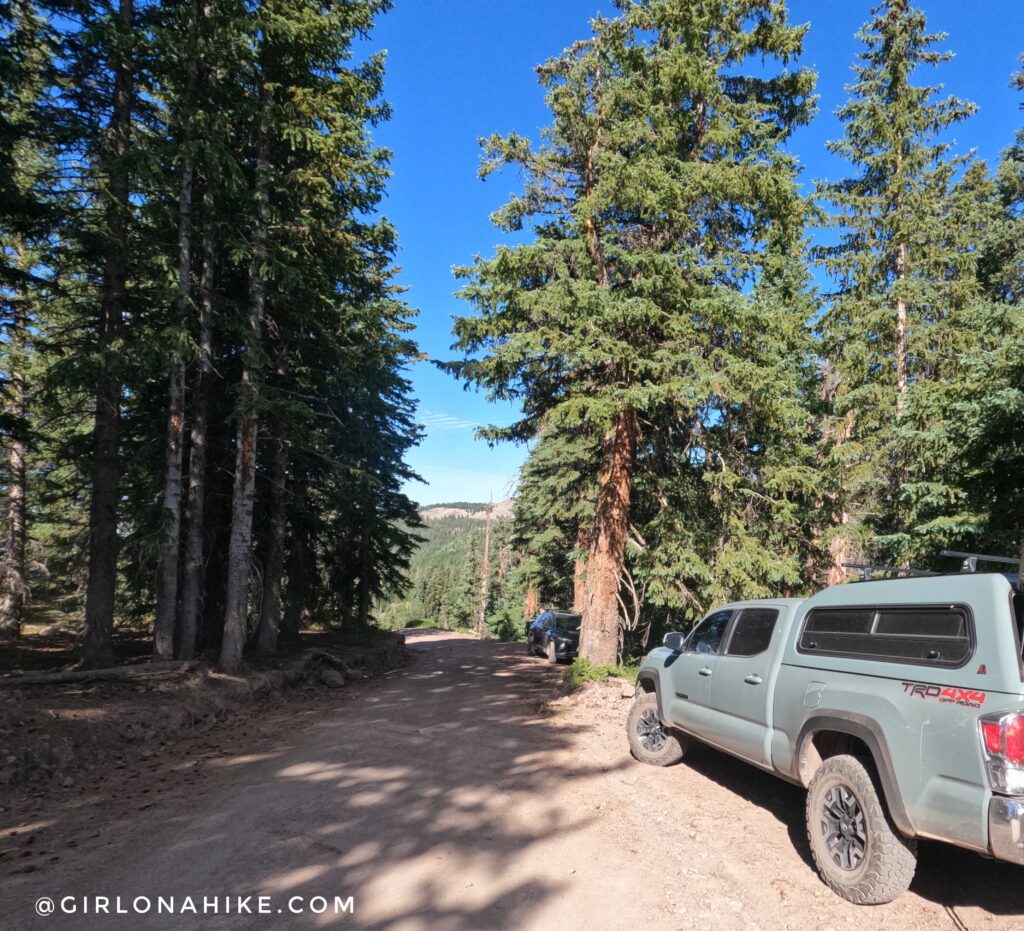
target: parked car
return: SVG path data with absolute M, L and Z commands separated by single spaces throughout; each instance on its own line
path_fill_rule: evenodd
M 526 621 L 526 649 L 528 654 L 535 655 L 539 652 L 547 657 L 550 663 L 571 660 L 577 655 L 579 643 L 579 630 L 582 618 L 582 614 L 566 611 L 551 610 L 543 612 L 531 621 Z
M 806 827 L 814 860 L 823 881 L 842 897 L 859 904 L 888 903 L 907 889 L 915 872 L 917 838 L 939 840 L 1017 864 L 1024 864 L 1024 661 L 1022 657 L 1022 597 L 1002 574 L 979 573 L 861 582 L 831 587 L 804 601 L 787 599 L 740 602 L 712 610 L 687 636 L 673 632 L 642 661 L 635 702 L 628 717 L 628 741 L 635 758 L 663 766 L 681 760 L 692 738 L 700 740 L 806 789 Z

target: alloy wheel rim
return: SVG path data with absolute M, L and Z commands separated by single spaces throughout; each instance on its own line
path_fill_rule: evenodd
M 637 725 L 637 736 L 642 747 L 649 752 L 659 752 L 665 745 L 667 739 L 665 731 L 657 714 L 654 710 L 648 709 L 641 716 Z
M 849 872 L 858 869 L 864 861 L 867 847 L 867 832 L 865 815 L 856 796 L 846 785 L 837 785 L 828 790 L 821 807 L 821 823 L 825 845 L 832 860 L 840 869 Z

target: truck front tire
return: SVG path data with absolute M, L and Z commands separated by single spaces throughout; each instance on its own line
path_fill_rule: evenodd
M 807 832 L 813 857 L 820 875 L 826 884 L 840 896 L 856 904 L 885 904 L 897 898 L 910 886 L 916 867 L 916 842 L 899 834 L 888 816 L 873 768 L 853 755 L 837 755 L 824 761 L 815 774 L 808 788 L 806 803 Z
M 631 753 L 637 760 L 651 765 L 664 766 L 673 765 L 681 760 L 688 746 L 688 741 L 670 729 L 664 727 L 659 716 L 656 693 L 638 691 L 627 719 L 627 735 Z

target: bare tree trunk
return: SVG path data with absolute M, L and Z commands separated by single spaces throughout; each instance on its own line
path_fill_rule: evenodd
M 239 404 L 231 527 L 229 544 L 224 628 L 219 665 L 224 672 L 237 672 L 241 665 L 246 633 L 255 482 L 256 453 L 258 423 L 255 403 L 259 374 L 252 359 L 252 352 L 261 339 L 266 297 L 264 271 L 267 259 L 267 202 L 269 194 L 269 150 L 266 108 L 259 127 L 255 185 L 256 215 L 252 233 L 252 254 L 249 273 L 249 301 L 248 324 L 250 347 L 243 370 Z
M 185 419 L 185 395 L 186 363 L 181 353 L 176 351 L 171 366 L 168 397 L 168 419 L 166 439 L 161 541 L 157 585 L 157 600 L 154 627 L 154 657 L 167 660 L 174 655 L 174 643 L 178 613 L 178 592 L 181 540 L 182 472 Z M 196 59 L 191 55 L 186 65 L 186 87 L 181 119 L 182 127 L 181 140 L 186 148 L 179 181 L 178 228 L 178 285 L 177 310 L 180 326 L 186 327 L 192 296 L 192 249 L 191 245 L 194 165 L 190 149 L 198 70 Z M 200 12 L 199 4 L 193 0 L 189 24 L 189 35 L 194 48 L 196 42 Z
M 157 600 L 154 624 L 154 656 L 158 659 L 170 659 L 174 654 L 174 639 L 177 616 L 182 490 L 182 460 L 183 456 L 185 375 L 183 362 L 175 361 L 170 378 L 169 395 L 169 413 L 167 426 L 160 554 L 157 581 Z
M 271 474 L 270 539 L 264 575 L 263 593 L 257 643 L 257 651 L 262 654 L 269 654 L 276 651 L 279 632 L 283 569 L 284 565 L 287 506 L 287 472 L 288 458 L 287 447 L 282 438 L 278 437 L 275 442 Z
M 605 437 L 598 491 L 587 570 L 586 591 L 581 632 L 580 654 L 596 665 L 615 664 L 618 659 L 620 639 L 620 621 L 619 596 L 628 530 L 633 468 L 636 450 L 638 426 L 635 411 L 627 408 L 618 414 L 613 427 Z
M 8 486 L 7 527 L 3 565 L 3 592 L 0 601 L 0 634 L 17 637 L 20 633 L 29 591 L 25 572 L 27 475 L 26 470 L 26 375 L 25 370 L 28 315 L 25 305 L 26 295 L 20 289 L 14 298 L 10 336 L 10 365 L 7 412 L 13 423 L 13 430 L 8 457 Z M 17 259 L 22 263 L 22 252 L 19 248 Z
M 162 524 L 163 538 L 161 542 L 157 586 L 157 601 L 154 628 L 154 656 L 160 660 L 174 656 L 174 638 L 177 617 L 182 494 L 182 470 L 185 415 L 185 360 L 179 357 L 173 360 L 168 393 L 169 408 L 166 440 Z M 187 157 L 182 167 L 179 196 L 179 228 L 178 241 L 179 257 L 178 310 L 180 322 L 184 325 L 191 300 L 191 225 L 193 168 L 191 158 Z
M 224 626 L 219 665 L 224 672 L 236 672 L 240 669 L 246 638 L 255 478 L 257 431 L 258 425 L 253 395 L 256 389 L 257 374 L 247 367 L 242 374 L 242 408 L 238 416 L 231 527 L 229 542 Z M 250 312 L 250 328 L 254 324 Z
M 105 210 L 106 255 L 104 265 L 98 325 L 101 369 L 97 384 L 93 437 L 94 451 L 92 468 L 83 664 L 86 668 L 101 668 L 113 665 L 113 625 L 119 544 L 118 529 L 118 503 L 120 492 L 119 450 L 122 388 L 116 357 L 126 303 L 130 185 L 125 157 L 129 151 L 133 104 L 133 68 L 130 39 L 134 29 L 133 0 L 119 0 L 120 40 L 115 43 L 110 63 L 114 78 L 111 120 L 106 129 L 101 162 L 106 173 Z
M 187 525 L 182 575 L 182 589 L 177 650 L 178 658 L 189 659 L 194 656 L 200 615 L 202 610 L 205 572 L 204 547 L 204 530 L 207 471 L 209 391 L 213 373 L 213 338 L 212 331 L 215 272 L 215 259 L 213 230 L 214 198 L 207 181 L 203 196 L 204 223 L 198 309 L 199 321 L 199 360 L 193 391 L 192 420 L 190 435 L 189 475 L 187 498 Z
M 903 415 L 908 379 L 908 356 L 907 337 L 908 311 L 905 299 L 901 296 L 896 300 L 895 341 L 896 397 L 895 410 L 897 418 Z M 900 243 L 897 250 L 896 267 L 897 281 L 901 283 L 906 279 L 907 269 L 906 244 Z
M 492 505 L 489 503 L 486 515 L 481 576 L 480 607 L 477 620 L 477 635 L 482 639 L 485 629 L 485 619 L 488 601 L 489 589 L 490 559 L 490 544 L 492 513 Z

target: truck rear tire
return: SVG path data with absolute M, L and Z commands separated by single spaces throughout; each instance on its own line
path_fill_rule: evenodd
M 807 832 L 812 854 L 821 878 L 837 894 L 855 904 L 883 904 L 895 900 L 910 886 L 916 867 L 916 842 L 899 834 L 888 815 L 873 767 L 852 755 L 838 755 L 827 759 L 819 768 L 808 787 L 806 803 Z
M 658 766 L 673 765 L 681 760 L 688 746 L 688 741 L 670 729 L 664 727 L 660 719 L 655 693 L 639 691 L 627 717 L 627 736 L 632 755 L 641 762 Z

